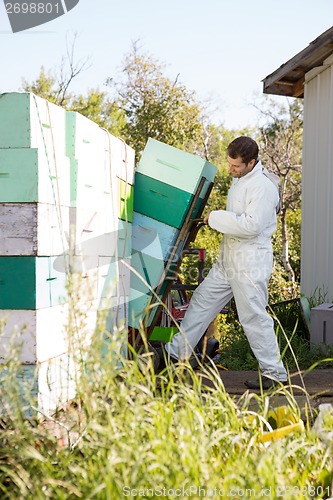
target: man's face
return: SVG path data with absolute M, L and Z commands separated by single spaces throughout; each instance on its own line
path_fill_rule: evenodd
M 244 176 L 252 170 L 255 164 L 255 160 L 254 159 L 252 160 L 247 164 L 243 162 L 241 157 L 237 157 L 236 159 L 230 158 L 228 155 L 227 159 L 230 173 L 233 178 L 239 178 Z

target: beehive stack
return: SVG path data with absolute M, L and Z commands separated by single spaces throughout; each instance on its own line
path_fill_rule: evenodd
M 104 165 L 102 201 L 103 200 L 102 214 L 112 209 L 112 221 L 104 230 L 103 236 L 104 242 L 99 251 L 98 270 L 98 288 L 99 310 L 106 310 L 106 329 L 112 332 L 114 328 L 124 327 L 124 351 L 127 345 L 128 310 L 130 283 L 130 272 L 132 245 L 132 235 L 135 157 L 135 151 L 118 138 L 103 130 L 104 142 Z
M 69 271 L 80 277 L 83 284 L 78 305 L 81 314 L 87 317 L 87 339 L 94 331 L 98 310 L 107 309 L 109 330 L 120 324 L 128 325 L 125 306 L 129 291 L 129 271 L 123 269 L 121 258 L 131 259 L 131 196 L 134 172 L 134 151 L 78 113 L 71 113 L 30 93 L 7 93 L 0 96 L 0 318 L 7 318 L 0 344 L 0 356 L 4 360 L 13 329 L 21 333 L 22 348 L 20 359 L 29 378 L 38 366 L 36 390 L 39 408 L 48 413 L 75 394 L 74 363 L 69 353 L 68 323 L 70 314 L 67 280 Z M 83 340 L 83 332 L 78 332 L 78 338 Z
M 188 214 L 191 219 L 195 218 L 202 208 L 207 191 L 211 184 L 217 171 L 215 166 L 199 157 L 153 139 L 149 139 L 141 157 L 135 176 L 134 219 L 132 245 L 132 266 L 135 271 L 131 275 L 131 282 L 129 320 L 129 325 L 137 329 L 146 315 L 146 310 L 150 303 L 153 295 L 153 290 L 165 281 L 166 276 L 165 269 L 170 256 L 174 255 L 175 261 L 180 254 L 186 239 L 179 240 L 180 231 Z M 190 215 L 189 211 L 198 189 L 200 190 L 199 197 Z M 153 309 L 145 323 L 150 324 L 154 315 Z M 201 182 L 204 177 L 203 186 L 199 188 Z M 160 297 L 163 293 L 163 286 L 160 291 Z

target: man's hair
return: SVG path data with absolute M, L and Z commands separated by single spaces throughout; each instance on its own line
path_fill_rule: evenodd
M 227 154 L 230 158 L 235 159 L 241 157 L 242 161 L 247 164 L 253 159 L 257 160 L 259 152 L 258 144 L 252 138 L 245 136 L 240 136 L 232 141 L 227 148 Z

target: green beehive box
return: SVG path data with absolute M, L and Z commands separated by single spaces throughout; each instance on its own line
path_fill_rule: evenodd
M 38 177 L 38 149 L 25 149 L 0 149 L 0 199 L 4 202 L 39 202 Z
M 0 95 L 0 148 L 27 148 L 32 147 L 31 140 L 32 133 L 30 119 L 30 93 L 6 93 Z
M 5 257 L 0 257 L 0 309 L 29 309 L 33 310 L 48 307 L 62 303 L 66 295 L 66 274 L 53 269 L 53 263 L 56 257 Z
M 129 299 L 129 304 L 128 325 L 133 328 L 140 328 L 142 323 L 146 326 L 150 325 L 157 311 L 157 309 L 161 302 L 152 302 L 152 296 L 147 294 L 140 294 L 140 292 L 131 289 Z
M 125 221 L 133 222 L 134 204 L 134 187 L 125 181 L 117 178 L 119 185 L 119 218 Z
M 61 157 L 65 156 L 65 117 L 66 113 L 64 109 L 46 100 L 31 93 L 24 93 L 12 92 L 8 93 L 0 94 L 0 148 L 37 148 L 45 150 L 50 157 L 54 156 Z
M 178 333 L 178 329 L 175 327 L 165 327 L 155 326 L 153 329 L 152 333 L 149 340 L 153 341 L 157 340 L 165 342 L 170 342 L 174 334 Z
M 139 328 L 141 325 L 141 321 L 145 319 L 145 314 L 149 309 L 149 305 L 151 301 L 151 295 L 142 294 L 138 292 L 131 289 L 129 298 L 128 319 L 128 326 L 135 328 Z
M 164 223 L 175 228 L 181 228 L 193 198 L 192 194 L 174 187 L 142 174 L 136 172 L 135 177 L 134 204 L 134 211 L 135 211 Z
M 136 253 L 131 257 L 131 267 L 135 270 L 131 274 L 131 288 L 139 291 L 142 293 L 147 294 L 151 293 L 151 288 L 154 290 L 158 285 L 163 277 L 165 265 L 165 262 L 148 255 Z
M 57 169 L 52 165 L 48 164 L 42 152 L 35 148 L 30 148 L 11 149 L 0 149 L 0 196 L 1 202 L 38 202 L 54 204 L 60 201 L 61 205 L 68 206 L 69 202 L 69 160 L 65 156 L 57 165 Z
M 104 148 L 104 137 L 100 128 L 96 123 L 79 113 L 71 111 L 66 111 L 66 154 L 71 158 L 79 159 L 89 157 L 93 158 L 97 150 L 101 158 L 103 158 Z
M 217 170 L 215 166 L 196 155 L 184 151 L 156 140 L 149 138 L 142 155 L 137 170 L 138 173 L 151 177 L 176 188 L 190 193 L 195 194 L 202 176 L 206 178 L 207 182 L 202 192 L 202 197 L 206 193 L 209 183 L 213 181 Z

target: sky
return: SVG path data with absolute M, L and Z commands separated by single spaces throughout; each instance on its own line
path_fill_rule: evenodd
M 333 0 L 306 1 L 302 0 L 164 0 L 82 0 L 66 14 L 41 26 L 17 33 L 12 33 L 4 3 L 0 1 L 0 43 L 1 65 L 0 92 L 20 90 L 23 78 L 30 82 L 37 78 L 43 64 L 46 70 L 59 68 L 62 59 L 76 34 L 75 55 L 76 62 L 89 57 L 89 66 L 74 80 L 71 90 L 78 93 L 84 93 L 90 88 L 106 89 L 105 78 L 117 75 L 125 55 L 129 53 L 134 41 L 138 41 L 143 51 L 152 55 L 166 65 L 166 74 L 172 79 L 176 78 L 190 90 L 194 90 L 199 100 L 211 100 L 212 120 L 230 129 L 256 125 L 258 114 L 253 105 L 262 95 L 263 79 L 307 46 L 316 38 L 333 25 Z M 282 104 L 286 98 L 276 97 Z

